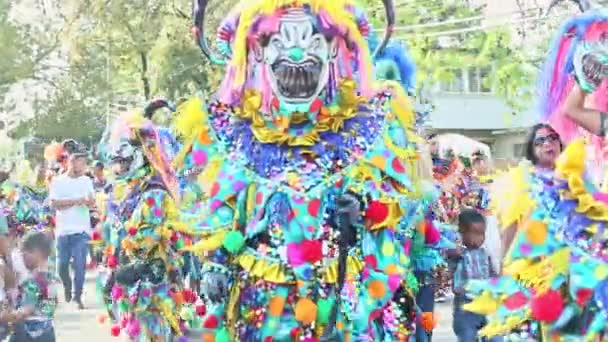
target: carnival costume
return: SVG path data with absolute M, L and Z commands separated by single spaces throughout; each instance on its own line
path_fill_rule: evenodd
M 503 187 L 502 194 L 492 193 L 492 201 L 498 204 L 495 208 L 504 228 L 517 223 L 518 230 L 505 262 L 504 276 L 486 282 L 477 282 L 470 284 L 471 293 L 478 296 L 467 308 L 471 311 L 490 315 L 490 322 L 483 332 L 488 335 L 507 334 L 524 327 L 526 338 L 565 341 L 593 341 L 606 338 L 608 300 L 605 296 L 608 276 L 605 227 L 607 219 L 608 195 L 597 190 L 589 178 L 585 168 L 585 145 L 580 139 L 569 144 L 556 165 L 555 174 L 528 171 L 530 167 L 522 167 L 512 170 L 506 182 L 497 181 L 496 188 Z M 608 18 L 604 9 L 588 11 L 567 21 L 558 34 L 547 62 L 544 86 L 541 93 L 543 101 L 543 113 L 567 139 L 580 135 L 579 127 L 565 117 L 561 107 L 575 82 L 586 92 L 593 93 L 601 108 L 606 108 L 606 103 L 601 103 L 606 91 L 601 89 L 605 84 L 605 35 L 608 31 Z
M 218 48 L 223 56 L 217 56 L 208 48 L 203 29 L 207 0 L 195 2 L 195 32 L 203 53 L 213 62 L 229 66 L 216 100 L 205 106 L 199 98 L 188 101 L 178 107 L 176 126 L 186 144 L 174 162 L 179 169 L 197 171 L 208 201 L 201 211 L 202 221 L 195 227 L 205 237 L 190 249 L 203 257 L 201 293 L 205 299 L 207 312 L 203 325 L 204 339 L 220 341 L 290 341 L 299 339 L 331 341 L 385 341 L 405 340 L 411 335 L 416 312 L 412 297 L 416 281 L 409 272 L 411 240 L 419 233 L 435 245 L 440 237 L 439 230 L 431 224 L 422 224 L 432 197 L 422 195 L 427 191 L 413 175 L 417 161 L 415 116 L 406 94 L 397 82 L 372 83 L 372 58 L 366 42 L 369 26 L 362 10 L 350 1 L 245 1 L 223 21 L 218 31 Z M 385 1 L 389 28 L 376 53 L 386 46 L 394 19 L 392 1 Z
M 179 186 L 170 164 L 172 150 L 166 146 L 172 145 L 171 139 L 141 114 L 133 114 L 122 117 L 113 127 L 109 152 L 112 162 L 121 164 L 121 171 L 116 177 L 108 197 L 102 224 L 108 234 L 105 249 L 106 272 L 102 272 L 98 283 L 115 324 L 112 328 L 112 335 L 118 336 L 122 330 L 134 341 L 172 341 L 182 334 L 183 322 L 179 314 L 184 308 L 195 303 L 196 295 L 183 289 L 181 272 L 182 258 L 178 250 L 184 247 L 187 230 L 178 220 Z

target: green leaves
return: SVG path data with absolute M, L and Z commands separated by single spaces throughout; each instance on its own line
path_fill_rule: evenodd
M 412 1 L 398 1 L 396 6 L 398 22 L 393 38 L 406 40 L 417 66 L 419 88 L 432 87 L 440 83 L 449 83 L 459 77 L 461 69 L 491 68 L 495 71 L 483 76 L 482 84 L 487 88 L 495 88 L 495 94 L 505 100 L 513 110 L 520 110 L 530 103 L 534 80 L 537 72 L 530 58 L 513 43 L 511 26 L 485 28 L 483 7 L 472 6 L 469 1 L 459 0 L 414 0 Z M 384 11 L 380 9 L 371 11 L 370 20 L 376 28 L 384 28 Z M 365 4 L 374 9 L 380 7 L 380 2 L 375 0 L 365 0 Z

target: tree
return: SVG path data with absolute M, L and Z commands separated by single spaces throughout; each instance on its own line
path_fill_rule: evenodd
M 441 82 L 449 82 L 459 77 L 459 71 L 468 66 L 492 67 L 493 72 L 484 76 L 484 86 L 493 88 L 497 95 L 503 98 L 512 109 L 516 112 L 528 105 L 532 97 L 533 85 L 538 69 L 514 42 L 510 27 L 484 27 L 484 6 L 473 6 L 469 1 L 461 0 L 448 1 L 440 0 L 415 0 L 397 5 L 397 27 L 415 27 L 410 30 L 397 30 L 394 35 L 395 39 L 401 39 L 407 42 L 418 69 L 418 87 L 420 92 Z M 367 0 L 371 8 L 370 14 L 371 20 L 375 27 L 384 27 L 384 9 L 378 7 L 377 1 Z M 445 24 L 436 25 L 439 21 Z
M 103 129 L 112 104 L 125 100 L 129 103 L 141 103 L 154 97 L 164 97 L 173 100 L 194 95 L 198 91 L 207 91 L 217 86 L 217 79 L 222 70 L 210 68 L 201 55 L 190 33 L 191 18 L 186 13 L 191 4 L 185 0 L 168 1 L 128 0 L 107 1 L 99 0 L 80 1 L 74 0 L 63 0 L 62 4 L 67 8 L 84 7 L 86 11 L 66 11 L 65 42 L 69 48 L 66 56 L 67 68 L 57 82 L 59 86 L 48 100 L 39 102 L 37 117 L 24 123 L 13 133 L 17 136 L 32 135 L 43 140 L 61 137 L 68 135 L 82 139 L 97 138 Z M 209 27 L 212 31 L 229 7 L 237 1 L 217 2 L 208 8 Z
M 17 1 L 0 0 L 0 46 L 3 46 L 0 50 L 0 100 L 4 100 L 4 95 L 10 87 L 24 80 L 31 80 L 46 81 L 50 67 L 49 62 L 60 47 L 60 32 L 52 29 L 44 23 L 29 24 L 19 23 L 10 16 Z

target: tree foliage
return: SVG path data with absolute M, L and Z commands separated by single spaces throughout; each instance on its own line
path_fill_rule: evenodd
M 493 72 L 483 76 L 484 87 L 491 87 L 496 94 L 504 99 L 515 112 L 527 107 L 532 97 L 533 84 L 537 70 L 526 55 L 513 40 L 513 26 L 493 27 L 484 22 L 484 6 L 475 6 L 465 0 L 414 0 L 397 4 L 397 28 L 394 37 L 407 42 L 418 69 L 418 88 L 424 91 L 439 84 L 453 81 L 459 77 L 462 69 L 474 67 L 491 67 Z M 384 10 L 379 6 L 377 1 L 367 0 L 371 8 L 371 20 L 375 27 L 384 27 Z M 436 25 L 439 21 L 446 24 Z
M 119 0 L 110 2 L 103 0 L 55 0 L 65 11 L 66 20 L 64 42 L 67 47 L 66 59 L 68 66 L 57 82 L 53 94 L 48 100 L 39 102 L 37 117 L 25 122 L 13 133 L 17 136 L 32 135 L 43 140 L 70 135 L 82 139 L 99 138 L 104 128 L 107 116 L 115 114 L 115 105 L 126 101 L 126 106 L 139 105 L 152 98 L 163 97 L 174 101 L 201 91 L 205 92 L 216 87 L 221 70 L 211 68 L 201 55 L 192 37 L 190 28 L 192 20 L 189 14 L 190 2 L 186 0 L 165 1 L 157 0 Z M 213 32 L 227 11 L 237 0 L 211 3 L 208 10 L 209 31 Z

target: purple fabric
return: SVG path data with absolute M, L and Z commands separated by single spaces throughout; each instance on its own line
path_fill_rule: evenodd
M 353 118 L 345 121 L 342 129 L 338 132 L 327 131 L 320 133 L 320 141 L 311 147 L 294 147 L 286 145 L 266 144 L 257 141 L 251 129 L 251 121 L 233 118 L 233 109 L 213 102 L 209 107 L 209 112 L 214 114 L 211 123 L 220 140 L 226 144 L 230 155 L 234 158 L 239 156 L 245 159 L 248 167 L 262 177 L 271 178 L 279 174 L 288 168 L 301 168 L 310 163 L 301 152 L 309 150 L 317 154 L 316 165 L 327 172 L 333 172 L 331 166 L 336 164 L 346 166 L 354 161 L 353 150 L 366 151 L 381 133 L 384 120 L 384 113 L 381 105 L 360 106 L 360 114 Z M 357 132 L 352 135 L 351 131 Z

